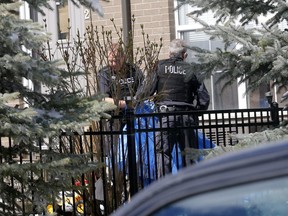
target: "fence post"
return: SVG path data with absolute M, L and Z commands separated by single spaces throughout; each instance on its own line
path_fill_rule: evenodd
M 134 114 L 134 109 L 133 104 L 132 97 L 128 96 L 126 98 L 125 96 L 126 105 L 126 109 L 127 129 L 127 138 L 128 158 L 128 168 L 129 176 L 130 188 L 130 192 L 131 196 L 132 196 L 138 192 L 137 175 L 136 153 L 135 142 L 135 133 Z
M 271 119 L 273 123 L 274 128 L 275 127 L 279 126 L 280 121 L 279 120 L 278 104 L 277 102 L 273 102 L 270 104 L 271 112 Z
M 278 104 L 277 102 L 273 102 L 273 96 L 271 91 L 265 93 L 265 96 L 269 105 L 270 105 L 271 110 L 270 111 L 270 116 L 274 127 L 280 126 L 279 125 L 280 121 L 279 119 L 279 115 Z

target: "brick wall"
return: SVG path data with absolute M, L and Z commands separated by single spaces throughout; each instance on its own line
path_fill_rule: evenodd
M 150 40 L 158 42 L 161 37 L 163 38 L 163 47 L 160 54 L 159 59 L 162 59 L 168 57 L 168 47 L 170 40 L 175 38 L 175 23 L 173 7 L 173 1 L 165 0 L 131 0 L 131 14 L 135 16 L 134 31 L 134 47 L 142 47 L 143 45 L 142 31 L 140 25 L 144 25 L 144 32 L 149 35 Z M 114 18 L 114 22 L 118 29 L 123 28 L 122 21 L 122 15 L 121 0 L 111 0 L 107 2 L 100 1 L 104 11 L 104 17 L 99 17 L 99 15 L 95 13 L 91 13 L 92 22 L 94 26 L 100 27 L 104 26 L 106 30 L 111 30 L 115 33 L 113 25 L 110 18 Z M 86 19 L 85 26 L 89 25 L 90 21 Z M 119 38 L 115 35 L 116 40 Z

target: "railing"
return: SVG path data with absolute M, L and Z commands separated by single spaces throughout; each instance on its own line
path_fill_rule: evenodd
M 70 210 L 65 207 L 66 193 L 62 192 L 62 206 L 57 212 L 61 215 L 70 215 L 65 211 L 74 211 L 76 215 L 108 215 L 128 200 L 136 193 L 141 190 L 167 173 L 162 172 L 163 163 L 162 154 L 156 146 L 161 144 L 163 134 L 168 131 L 172 131 L 176 134 L 188 129 L 195 133 L 197 138 L 197 149 L 209 149 L 215 145 L 220 145 L 225 147 L 237 144 L 237 140 L 230 135 L 235 134 L 246 134 L 264 130 L 268 128 L 272 128 L 279 125 L 279 121 L 288 120 L 287 112 L 277 107 L 271 107 L 273 108 L 220 110 L 214 111 L 192 111 L 173 113 L 150 113 L 134 114 L 134 109 L 129 109 L 124 116 L 113 116 L 110 120 L 104 119 L 96 123 L 87 131 L 81 135 L 76 134 L 71 136 L 64 134 L 60 137 L 59 152 L 66 152 L 82 154 L 87 153 L 92 153 L 90 160 L 98 162 L 103 165 L 90 174 L 83 175 L 79 184 L 83 186 L 79 192 L 72 191 L 73 202 L 72 203 L 73 208 Z M 190 116 L 198 116 L 199 121 L 199 125 L 169 127 L 165 128 L 161 127 L 161 119 L 168 116 L 173 116 L 179 118 Z M 179 149 L 179 144 L 175 143 L 174 153 L 171 159 L 172 172 L 175 173 L 184 166 Z M 38 154 L 29 154 L 27 155 L 11 155 L 11 160 L 23 163 L 32 163 L 40 159 Z M 189 149 L 185 152 L 186 156 L 190 157 L 191 161 L 196 162 L 203 159 L 202 151 Z M 17 203 L 21 208 L 19 212 L 24 215 L 28 212 L 36 212 L 36 208 L 30 208 L 25 205 L 25 201 L 18 199 Z M 13 148 L 13 141 L 7 138 L 3 138 L 0 143 L 0 147 Z M 11 179 L 4 181 L 10 181 L 9 185 L 19 186 L 20 191 L 24 187 Z M 45 147 L 39 143 L 39 149 L 44 149 Z M 0 163 L 6 163 L 1 157 Z M 75 179 L 71 181 L 75 183 Z

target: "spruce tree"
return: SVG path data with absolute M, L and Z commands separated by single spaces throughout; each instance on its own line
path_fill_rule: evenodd
M 0 2 L 0 122 L 0 135 L 1 139 L 0 146 L 0 215 L 14 215 L 21 214 L 25 207 L 28 212 L 28 204 L 32 207 L 34 212 L 38 209 L 44 209 L 52 194 L 56 194 L 59 189 L 70 189 L 72 184 L 71 178 L 94 169 L 98 165 L 89 161 L 90 155 L 80 155 L 59 151 L 59 137 L 63 131 L 67 133 L 82 133 L 84 126 L 89 126 L 92 121 L 97 121 L 102 117 L 107 117 L 106 112 L 115 107 L 104 102 L 97 95 L 87 96 L 78 89 L 73 88 L 73 84 L 68 77 L 82 75 L 78 72 L 74 74 L 58 67 L 60 62 L 54 61 L 46 61 L 40 58 L 34 58 L 40 53 L 44 43 L 50 39 L 43 28 L 30 20 L 20 20 L 19 15 L 20 3 L 10 0 Z M 45 87 L 46 92 L 38 92 L 22 84 L 24 79 L 32 81 L 36 81 Z M 41 12 L 41 8 L 49 6 L 46 0 L 27 0 L 30 6 Z M 101 14 L 102 12 L 98 0 L 91 1 L 81 0 L 84 5 L 92 7 Z M 40 159 L 33 162 L 25 163 L 22 159 L 26 155 L 37 155 Z
M 276 85 L 280 88 L 287 89 L 287 83 L 288 74 L 287 65 L 288 60 L 287 47 L 288 43 L 287 18 L 288 8 L 287 1 L 281 0 L 256 0 L 254 1 L 243 0 L 178 0 L 178 8 L 188 3 L 194 10 L 187 15 L 204 27 L 198 30 L 206 32 L 212 38 L 221 38 L 225 44 L 225 49 L 216 49 L 216 51 L 203 50 L 197 47 L 189 47 L 197 53 L 198 62 L 192 63 L 196 73 L 200 74 L 204 77 L 209 77 L 216 71 L 221 71 L 222 77 L 228 80 L 227 85 L 234 82 L 243 83 L 248 83 L 247 93 L 256 89 L 263 84 L 272 86 Z M 271 131 L 265 131 L 261 133 L 250 134 L 249 136 L 237 136 L 244 146 L 248 146 L 254 144 L 264 143 L 268 141 L 284 139 L 287 135 L 286 123 L 283 122 L 281 126 Z M 217 22 L 214 24 L 208 23 L 199 17 L 208 11 L 212 11 Z M 253 24 L 254 28 L 249 28 L 248 24 Z M 282 100 L 284 101 L 286 98 L 284 93 Z

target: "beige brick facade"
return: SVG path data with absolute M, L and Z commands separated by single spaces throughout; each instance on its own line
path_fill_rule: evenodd
M 134 47 L 143 47 L 143 40 L 142 31 L 140 25 L 143 25 L 145 34 L 148 34 L 151 41 L 159 42 L 161 36 L 163 40 L 163 47 L 160 54 L 159 59 L 162 59 L 168 57 L 168 47 L 170 40 L 175 38 L 175 25 L 174 10 L 174 5 L 172 0 L 131 0 L 131 14 L 135 16 L 134 31 Z M 121 0 L 111 0 L 108 2 L 101 2 L 104 12 L 104 17 L 100 17 L 97 13 L 91 13 L 93 26 L 97 26 L 99 28 L 103 26 L 105 27 L 105 30 L 112 30 L 112 32 L 115 33 L 112 21 L 111 20 L 113 17 L 114 22 L 118 29 L 123 28 L 122 21 L 122 15 Z M 90 20 L 86 20 L 85 23 L 86 26 L 90 24 Z M 118 37 L 114 34 L 116 39 L 117 41 Z

